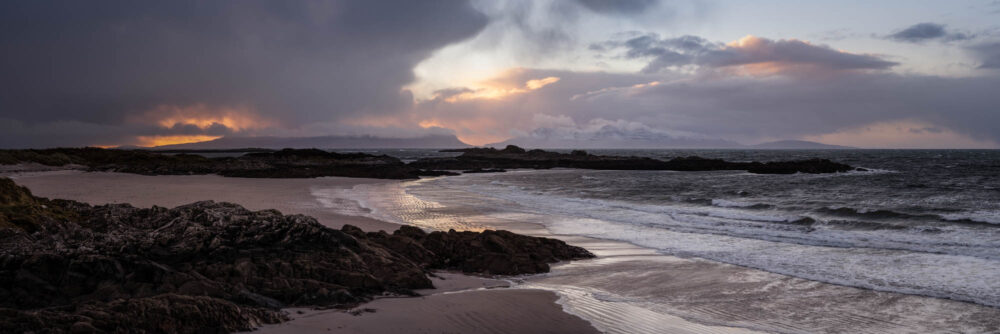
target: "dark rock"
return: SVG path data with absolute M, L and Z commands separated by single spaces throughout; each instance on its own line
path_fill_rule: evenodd
M 260 325 L 276 323 L 288 320 L 287 316 L 276 310 L 243 307 L 221 299 L 201 296 L 189 296 L 173 294 L 164 294 L 152 297 L 120 299 L 105 303 L 87 303 L 52 309 L 32 310 L 18 310 L 0 307 L 0 324 L 3 332 L 18 333 L 95 333 L 114 332 L 119 333 L 134 332 L 157 333 L 224 333 L 252 330 Z
M 526 152 L 524 149 L 514 145 L 509 145 L 499 152 L 508 153 L 520 154 Z
M 462 171 L 463 174 L 478 173 L 503 173 L 507 171 L 504 169 L 488 169 L 476 168 L 478 169 L 474 169 Z
M 420 176 L 452 176 L 461 175 L 458 173 L 449 171 L 437 170 L 423 170 L 421 169 L 416 173 Z
M 230 332 L 286 320 L 278 309 L 287 306 L 351 306 L 384 293 L 412 295 L 412 290 L 433 287 L 426 274 L 430 269 L 452 269 L 485 274 L 520 274 L 546 272 L 549 262 L 590 257 L 590 253 L 557 240 L 523 236 L 504 231 L 426 233 L 418 228 L 405 226 L 393 233 L 363 231 L 347 224 L 340 230 L 327 229 L 308 216 L 282 214 L 274 210 L 252 211 L 231 203 L 199 202 L 170 209 L 158 207 L 143 209 L 124 204 L 93 206 L 76 202 L 36 198 L 7 178 L 0 178 L 0 317 L 0 328 L 13 331 L 86 332 L 93 330 L 114 332 L 141 331 L 157 333 Z
M 592 254 L 581 248 L 567 245 L 562 241 L 554 239 L 532 237 L 515 234 L 511 232 L 486 230 L 480 233 L 472 232 L 458 232 L 451 230 L 447 232 L 438 231 L 427 234 L 421 241 L 424 247 L 436 255 L 436 262 L 432 264 L 432 268 L 460 270 L 464 272 L 504 275 L 548 272 L 550 263 L 562 260 L 594 257 Z
M 435 158 L 424 158 L 408 164 L 411 166 L 426 169 L 461 170 L 473 171 L 521 168 L 541 169 L 558 168 L 571 168 L 605 170 L 663 170 L 686 171 L 746 170 L 752 173 L 769 174 L 818 173 L 849 172 L 853 167 L 823 159 L 817 159 L 760 163 L 761 162 L 731 162 L 719 159 L 709 159 L 695 156 L 687 157 L 679 157 L 666 161 L 643 157 L 613 156 L 604 156 L 592 155 L 584 151 L 574 151 L 568 154 L 538 150 L 525 151 L 517 146 L 509 146 L 501 151 L 491 148 L 473 148 L 451 151 L 464 153 L 457 157 Z
M 308 178 L 328 176 L 360 177 L 394 179 L 414 179 L 431 172 L 411 167 L 395 158 L 384 155 L 377 156 L 361 153 L 337 153 L 314 149 L 286 149 L 278 151 L 257 151 L 236 157 L 209 158 L 191 154 L 162 154 L 154 151 L 87 148 L 59 148 L 42 150 L 0 150 L 0 163 L 9 164 L 24 162 L 35 162 L 56 166 L 75 164 L 87 166 L 90 170 L 119 172 L 149 175 L 177 175 L 216 174 L 231 177 L 270 178 Z

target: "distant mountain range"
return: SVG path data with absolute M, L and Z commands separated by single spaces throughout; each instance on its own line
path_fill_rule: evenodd
M 595 130 L 583 131 L 577 129 L 539 128 L 526 135 L 495 143 L 484 145 L 488 147 L 504 147 L 508 145 L 514 145 L 526 148 L 571 149 L 693 149 L 697 148 L 712 149 L 849 149 L 853 147 L 832 145 L 800 140 L 784 140 L 752 145 L 745 145 L 723 139 L 697 138 L 671 135 L 660 131 L 655 131 L 645 128 L 629 129 L 613 126 L 604 126 Z
M 490 147 L 504 147 L 509 144 L 527 148 L 572 149 L 578 148 L 585 149 L 649 149 L 672 148 L 739 148 L 743 146 L 736 142 L 718 139 L 708 139 L 674 136 L 659 132 L 646 129 L 623 129 L 618 127 L 606 126 L 594 131 L 565 131 L 561 129 L 543 128 L 536 129 L 526 136 L 516 137 L 505 141 L 484 145 Z
M 718 149 L 851 149 L 852 147 L 825 144 L 799 140 L 784 140 L 751 145 L 744 145 L 731 141 L 716 139 L 706 139 L 672 136 L 657 132 L 645 131 L 629 131 L 625 133 L 611 129 L 571 136 L 547 134 L 544 129 L 537 129 L 531 135 L 485 145 L 489 147 L 504 147 L 508 145 L 514 145 L 526 148 L 557 149 L 691 149 L 695 148 Z M 158 146 L 152 149 L 159 150 L 224 150 L 254 148 L 273 149 L 294 148 L 351 149 L 382 149 L 395 148 L 428 149 L 449 149 L 473 147 L 452 135 L 429 135 L 415 138 L 389 138 L 370 136 L 265 137 L 225 137 L 210 141 L 194 143 Z
M 389 138 L 369 136 L 329 136 L 307 137 L 273 137 L 269 136 L 255 137 L 225 137 L 209 141 L 194 143 L 158 146 L 152 149 L 172 150 L 177 149 L 193 150 L 259 148 L 271 149 L 294 148 L 349 149 L 374 149 L 397 148 L 430 149 L 447 149 L 472 147 L 452 135 L 429 135 L 415 138 Z
M 778 141 L 769 142 L 748 146 L 748 148 L 761 149 L 855 149 L 855 147 L 832 145 L 815 142 L 799 140 L 782 140 Z

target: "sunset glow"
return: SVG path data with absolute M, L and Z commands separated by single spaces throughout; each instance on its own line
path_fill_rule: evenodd
M 183 144 L 192 143 L 203 142 L 217 139 L 223 136 L 192 135 L 180 135 L 178 136 L 138 136 L 136 145 L 143 147 L 153 147 L 167 145 Z
M 509 88 L 487 85 L 487 87 L 464 92 L 447 97 L 443 100 L 452 103 L 467 100 L 481 99 L 494 100 L 502 99 L 512 95 L 521 94 L 542 88 L 548 85 L 558 82 L 561 79 L 557 77 L 544 77 L 546 78 L 534 79 L 526 81 L 522 87 L 509 87 Z
M 215 108 L 201 104 L 186 106 L 175 106 L 161 105 L 145 113 L 139 121 L 152 120 L 161 127 L 168 128 L 190 125 L 203 129 L 207 129 L 213 126 L 222 126 L 233 131 L 239 131 L 251 129 L 258 129 L 274 125 L 273 123 L 259 118 L 250 108 L 240 107 L 221 107 Z

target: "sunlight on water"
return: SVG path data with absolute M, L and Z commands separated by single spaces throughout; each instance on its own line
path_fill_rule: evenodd
M 447 231 L 451 229 L 462 231 L 482 231 L 488 227 L 479 224 L 470 222 L 462 215 L 449 212 L 446 207 L 437 202 L 419 198 L 408 193 L 406 189 L 411 186 L 418 185 L 430 179 L 424 179 L 399 183 L 368 184 L 358 185 L 350 189 L 332 188 L 318 188 L 312 189 L 312 193 L 323 206 L 341 214 L 368 217 L 404 225 L 411 225 L 434 230 Z

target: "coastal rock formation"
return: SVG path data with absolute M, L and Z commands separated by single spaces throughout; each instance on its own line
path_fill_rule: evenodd
M 126 204 L 92 206 L 72 201 L 37 198 L 8 179 L 0 178 L 0 328 L 17 332 L 93 332 L 97 331 L 166 333 L 225 332 L 251 329 L 261 324 L 286 320 L 279 308 L 287 306 L 350 306 L 382 294 L 413 295 L 412 290 L 433 287 L 426 274 L 431 269 L 453 269 L 482 274 L 517 274 L 546 272 L 549 262 L 590 257 L 591 253 L 556 240 L 523 236 L 504 231 L 426 233 L 417 228 L 404 227 L 392 234 L 384 232 L 367 233 L 349 225 L 340 230 L 325 228 L 307 215 L 283 215 L 275 210 L 251 211 L 235 204 L 206 201 L 172 208 L 136 208 Z
M 497 275 L 507 275 L 541 273 L 548 272 L 550 263 L 566 259 L 586 258 L 594 256 L 582 248 L 569 246 L 558 240 L 525 236 L 506 231 L 486 230 L 482 232 L 459 232 L 452 230 L 445 232 L 438 231 L 427 233 L 415 227 L 404 226 L 390 235 L 379 232 L 365 234 L 367 239 L 402 254 L 417 254 L 413 258 L 423 265 L 431 268 L 449 270 L 458 270 L 468 273 L 481 273 Z
M 278 151 L 256 151 L 236 157 L 222 157 L 212 158 L 191 154 L 164 154 L 150 151 L 89 148 L 59 148 L 39 150 L 0 150 L 0 164 L 13 164 L 31 162 L 50 166 L 83 165 L 94 171 L 107 171 L 151 175 L 175 175 L 216 174 L 233 177 L 274 178 L 309 178 L 327 176 L 359 177 L 393 179 L 414 179 L 424 175 L 458 175 L 439 171 L 425 171 L 407 165 L 398 159 L 384 155 L 373 155 L 362 153 L 337 153 L 314 149 L 286 149 Z
M 467 173 L 484 173 L 503 172 L 507 169 L 528 168 L 532 169 L 569 168 L 604 170 L 664 170 L 687 171 L 740 170 L 761 174 L 830 173 L 854 170 L 851 166 L 823 159 L 771 162 L 735 162 L 697 157 L 679 157 L 666 161 L 643 157 L 593 155 L 579 149 L 567 154 L 534 149 L 527 150 L 512 145 L 500 150 L 489 148 L 477 148 L 444 150 L 448 152 L 463 152 L 459 157 L 425 158 L 407 164 L 394 157 L 361 153 L 338 153 L 315 149 L 254 150 L 241 156 L 212 158 L 186 153 L 170 154 L 139 150 L 109 150 L 96 148 L 28 150 L 0 150 L 0 164 L 36 163 L 48 166 L 83 166 L 93 171 L 105 171 L 152 175 L 176 175 L 215 174 L 231 177 L 266 178 L 308 178 L 328 176 L 358 177 L 392 179 L 414 179 L 423 176 L 459 175 L 455 171 Z
M 719 159 L 710 159 L 693 156 L 676 158 L 666 161 L 644 157 L 593 155 L 579 149 L 567 154 L 540 150 L 526 150 L 512 145 L 500 150 L 489 148 L 478 148 L 447 150 L 449 152 L 463 152 L 461 156 L 444 158 L 423 158 L 408 165 L 422 169 L 473 170 L 527 168 L 537 169 L 560 168 L 571 168 L 605 170 L 662 170 L 685 171 L 744 170 L 752 173 L 765 174 L 825 173 L 844 172 L 854 170 L 851 166 L 824 159 L 815 159 L 760 163 L 762 162 L 732 162 Z

